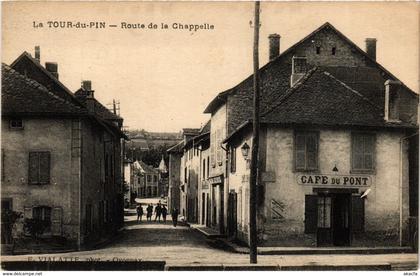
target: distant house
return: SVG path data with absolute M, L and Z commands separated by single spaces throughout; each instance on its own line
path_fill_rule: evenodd
M 160 180 L 160 175 L 159 170 L 152 167 L 146 164 L 142 161 L 137 160 L 133 164 L 133 178 L 134 188 L 137 193 L 137 198 L 145 198 L 158 197 L 160 196 L 158 190 L 158 184 Z
M 92 90 L 87 86 L 80 88 L 84 95 L 82 100 L 79 93 L 73 94 L 65 85 L 60 82 L 56 63 L 46 63 L 45 67 L 40 64 L 39 57 L 34 58 L 24 51 L 10 66 L 2 64 L 2 189 L 1 193 L 2 209 L 9 209 L 23 213 L 26 219 L 37 219 L 46 222 L 48 226 L 43 236 L 65 238 L 77 249 L 113 235 L 123 224 L 123 198 L 122 181 L 121 140 L 126 137 L 121 131 L 122 119 L 109 111 L 94 98 Z
M 183 141 L 182 141 L 167 150 L 169 156 L 168 177 L 168 210 L 180 209 L 180 185 L 181 181 L 180 177 L 181 163 L 181 159 L 183 152 Z

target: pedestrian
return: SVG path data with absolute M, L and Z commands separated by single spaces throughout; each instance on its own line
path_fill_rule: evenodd
M 153 211 L 153 207 L 150 203 L 147 208 L 147 221 L 151 221 Z
M 177 225 L 177 223 L 179 212 L 177 208 L 174 208 L 172 211 L 171 215 L 172 217 L 173 226 L 176 227 Z
M 156 222 L 157 218 L 160 223 L 161 212 L 162 214 L 162 209 L 160 205 L 160 204 L 159 202 L 155 208 L 155 220 Z
M 144 214 L 143 209 L 140 203 L 139 206 L 138 204 L 136 209 L 137 215 L 137 223 L 140 221 L 138 220 L 142 221 L 142 215 Z
M 161 209 L 162 214 L 163 222 L 166 223 L 166 218 L 168 210 L 167 209 L 165 205 L 163 205 Z

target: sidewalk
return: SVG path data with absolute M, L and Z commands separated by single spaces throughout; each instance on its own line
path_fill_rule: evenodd
M 414 253 L 412 247 L 258 247 L 257 251 L 259 255 L 296 255 L 319 254 L 389 254 L 410 253 Z M 221 247 L 231 252 L 242 254 L 249 254 L 249 248 L 244 246 L 239 245 L 234 242 L 225 235 L 221 234 L 216 230 L 202 225 L 194 224 L 190 224 L 190 227 L 201 233 L 209 239 L 213 239 Z

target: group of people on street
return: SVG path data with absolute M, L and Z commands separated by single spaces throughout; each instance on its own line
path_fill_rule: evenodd
M 156 221 L 160 222 L 161 220 L 161 216 L 164 223 L 166 223 L 166 219 L 168 212 L 168 211 L 165 205 L 159 203 L 155 206 L 154 211 L 155 217 L 154 221 Z M 144 213 L 143 207 L 139 203 L 136 208 L 137 216 L 137 223 L 142 221 L 142 217 Z M 149 203 L 146 209 L 146 215 L 147 221 L 152 221 L 153 209 L 153 205 Z M 178 218 L 179 212 L 177 208 L 174 208 L 171 213 L 173 225 L 176 227 Z

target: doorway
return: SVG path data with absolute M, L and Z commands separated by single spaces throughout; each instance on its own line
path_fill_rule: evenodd
M 351 217 L 350 219 L 351 211 L 351 194 L 347 193 L 341 193 L 337 194 L 319 194 L 317 202 L 317 246 L 349 246 L 351 242 Z

